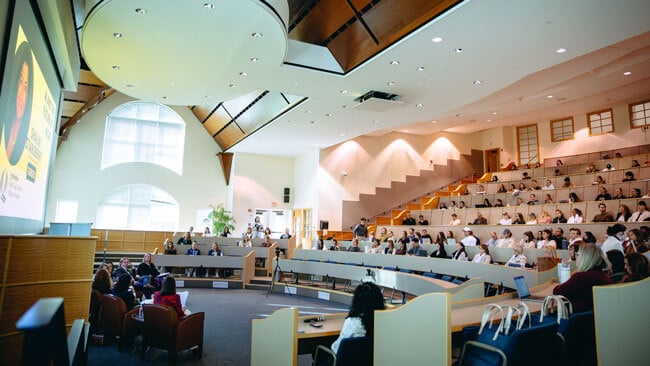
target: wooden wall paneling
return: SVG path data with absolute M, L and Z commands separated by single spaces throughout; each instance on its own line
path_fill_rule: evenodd
M 101 90 L 103 88 L 99 86 L 79 84 L 78 83 L 76 92 L 68 91 L 64 90 L 64 99 L 69 100 L 86 102 L 87 101 L 98 94 Z
M 108 230 L 108 240 L 111 241 L 122 241 L 123 239 L 123 232 L 120 230 Z M 105 238 L 104 234 L 103 236 L 102 234 L 101 238 Z
M 221 131 L 218 135 L 214 136 L 214 139 L 220 147 L 224 150 L 230 147 L 242 139 L 244 135 L 239 128 L 235 123 L 232 123 L 225 128 L 225 129 Z
M 348 70 L 377 52 L 378 48 L 373 40 L 363 25 L 357 21 L 344 30 L 344 31 L 330 42 L 327 46 L 344 70 Z
M 136 242 L 124 241 L 122 245 L 122 249 L 123 251 L 132 252 L 144 252 L 144 244 L 142 241 Z
M 3 364 L 10 365 L 19 365 L 22 359 L 21 355 L 23 340 L 23 334 L 19 332 L 8 334 L 0 334 L 0 350 L 3 350 L 2 358 Z
M 79 83 L 90 84 L 94 85 L 103 86 L 105 85 L 101 80 L 90 71 L 85 70 L 81 69 L 83 70 L 80 70 L 79 79 Z
M 140 242 L 140 243 L 144 242 L 145 235 L 144 231 L 124 231 L 123 236 L 123 240 L 126 242 Z
M 159 232 L 145 231 L 144 234 L 144 241 L 147 242 L 158 242 L 162 243 L 165 239 L 166 238 L 170 238 L 171 240 L 171 235 L 168 234 L 170 233 L 164 232 Z
M 63 101 L 62 106 L 62 110 L 61 112 L 62 116 L 68 117 L 72 117 L 77 111 L 83 107 L 84 103 L 80 102 Z
M 357 10 L 355 11 L 360 11 L 369 4 L 370 4 L 371 0 L 351 0 L 350 2 L 354 7 Z
M 122 241 L 108 241 L 107 244 L 107 251 L 110 252 L 119 252 L 123 251 Z M 103 246 L 101 248 L 102 252 L 103 250 Z
M 321 0 L 298 24 L 289 34 L 289 38 L 294 39 L 313 44 L 320 44 L 334 33 L 338 29 L 354 16 L 355 14 L 345 0 Z
M 217 104 L 216 104 L 211 105 L 193 106 L 192 111 L 199 121 L 199 122 L 203 122 L 213 111 L 216 108 Z

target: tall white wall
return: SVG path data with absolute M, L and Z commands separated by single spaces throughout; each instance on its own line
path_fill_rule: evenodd
M 197 209 L 215 205 L 226 201 L 226 187 L 220 164 L 216 153 L 221 150 L 187 107 L 172 107 L 186 123 L 182 177 L 170 170 L 156 165 L 139 163 L 123 164 L 100 170 L 106 115 L 116 107 L 134 99 L 119 93 L 114 93 L 97 107 L 83 116 L 81 122 L 72 129 L 67 141 L 63 142 L 57 152 L 48 198 L 46 213 L 46 224 L 54 220 L 57 200 L 77 201 L 79 205 L 78 222 L 95 222 L 97 203 L 102 196 L 113 188 L 130 183 L 141 183 L 154 185 L 168 192 L 180 205 L 179 227 L 168 230 L 184 230 L 195 223 Z
M 320 176 L 322 173 L 319 164 L 320 150 L 314 149 L 295 158 L 294 187 L 294 197 L 293 208 L 312 208 L 312 229 L 318 229 L 319 218 L 319 201 L 318 203 L 319 189 L 321 180 Z
M 233 194 L 232 199 L 233 215 L 236 221 L 235 227 L 237 235 L 245 230 L 248 224 L 254 220 L 254 208 L 263 208 L 289 210 L 293 209 L 293 202 L 295 195 L 293 186 L 294 180 L 294 158 L 268 156 L 255 154 L 235 153 L 233 165 L 233 176 L 230 182 Z M 284 187 L 289 187 L 292 193 L 290 203 L 283 203 Z

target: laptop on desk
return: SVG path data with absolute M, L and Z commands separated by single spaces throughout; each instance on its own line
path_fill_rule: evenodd
M 522 301 L 540 302 L 544 302 L 545 298 L 544 296 L 539 296 L 531 295 L 530 291 L 526 282 L 524 276 L 517 276 L 513 278 L 519 298 Z

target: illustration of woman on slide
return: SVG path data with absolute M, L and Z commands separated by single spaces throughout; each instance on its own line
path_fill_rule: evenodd
M 29 130 L 31 114 L 33 93 L 33 78 L 34 74 L 32 57 L 32 53 L 30 48 L 28 42 L 22 42 L 16 52 L 7 69 L 8 73 L 7 77 L 8 82 L 5 86 L 7 95 L 6 102 L 6 118 L 4 118 L 4 143 L 7 157 L 11 165 L 15 165 L 20 159 L 24 150 Z

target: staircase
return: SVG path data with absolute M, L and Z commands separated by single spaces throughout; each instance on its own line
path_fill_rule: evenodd
M 434 165 L 433 170 L 421 170 L 418 176 L 407 175 L 404 182 L 393 181 L 389 188 L 379 187 L 375 189 L 375 194 L 361 194 L 358 201 L 344 201 L 342 205 L 342 228 L 346 230 L 351 229 L 361 217 L 371 218 L 376 217 L 375 224 L 382 225 L 392 224 L 392 220 L 399 220 L 406 210 L 418 210 L 429 209 L 437 207 L 438 201 L 437 197 L 462 194 L 466 188 L 466 184 L 476 182 L 475 175 L 483 170 L 483 150 L 472 150 L 471 155 L 461 155 L 459 160 L 449 159 L 445 165 Z M 441 191 L 432 192 L 432 187 L 448 187 Z M 387 208 L 393 208 L 389 217 L 387 217 Z

